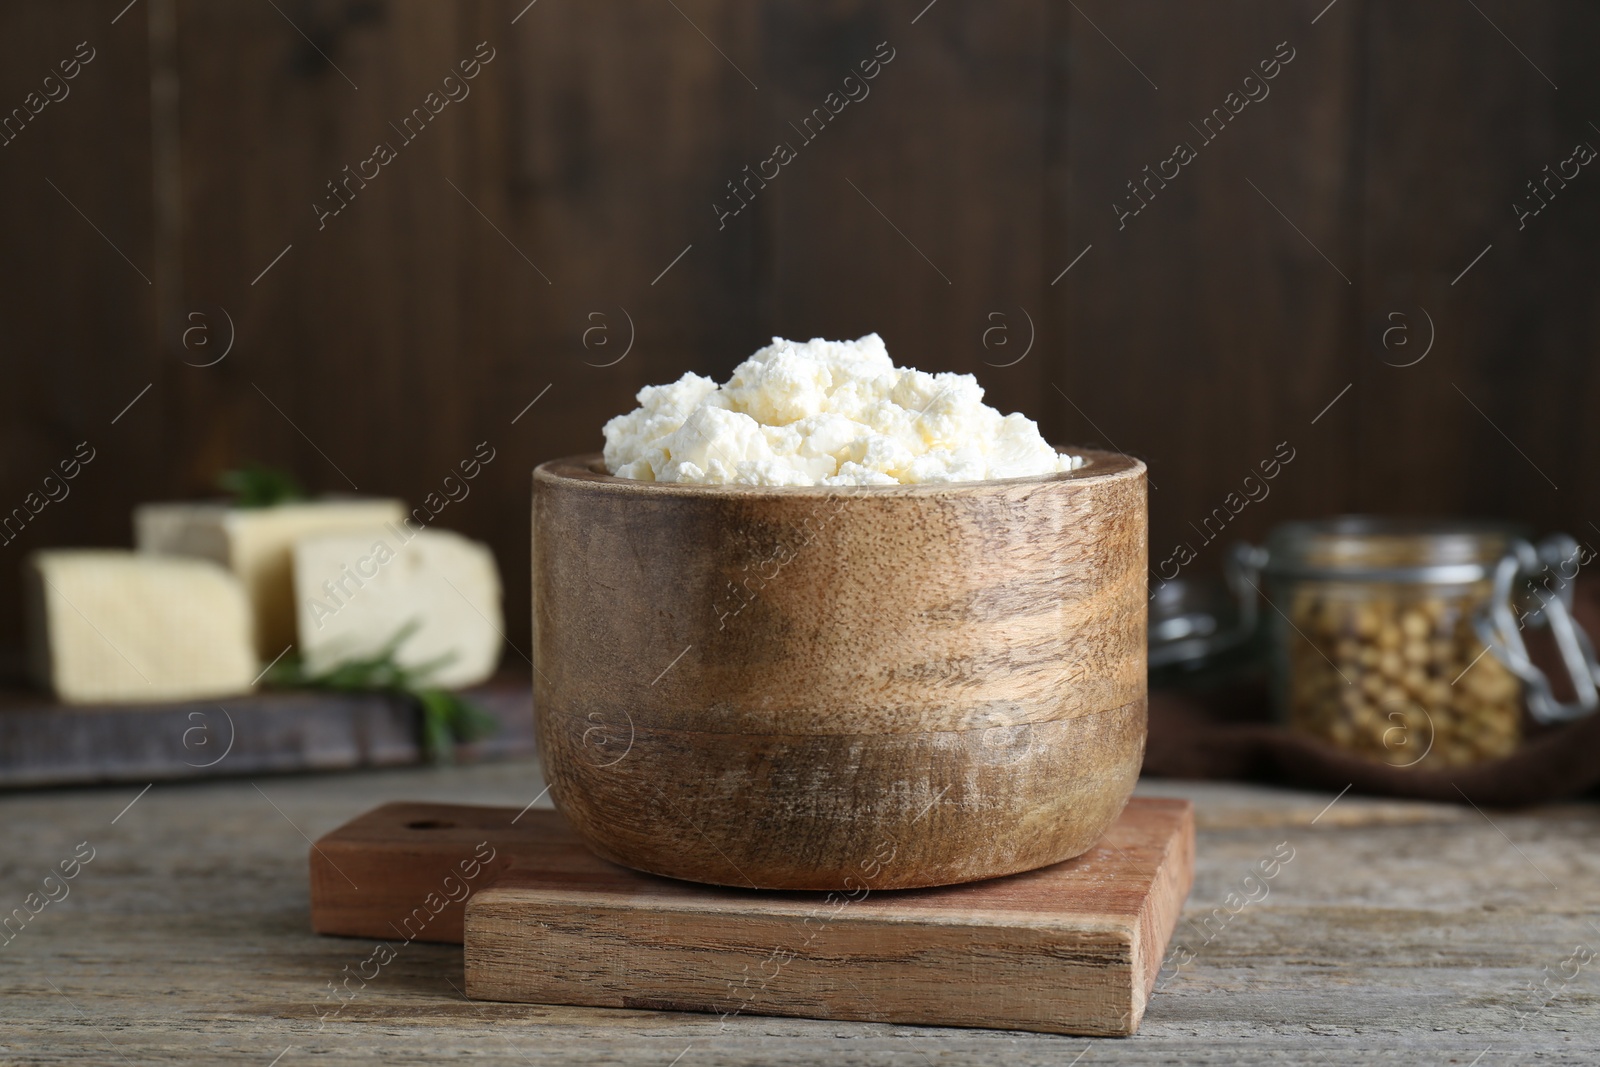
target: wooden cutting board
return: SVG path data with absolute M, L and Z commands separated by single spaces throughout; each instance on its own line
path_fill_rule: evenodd
M 1135 798 L 1098 844 L 1076 859 L 1039 870 L 984 882 L 925 890 L 874 891 L 868 876 L 850 893 L 762 892 L 705 886 L 646 875 L 608 863 L 587 852 L 554 811 L 404 803 L 384 805 L 321 838 L 311 851 L 312 919 L 317 932 L 378 938 L 393 944 L 411 940 L 454 941 L 465 938 L 466 994 L 488 1000 L 1003 1028 L 1088 1035 L 1126 1035 L 1136 1031 L 1193 877 L 1193 809 L 1187 801 Z
M 270 689 L 220 700 L 138 704 L 65 705 L 9 677 L 0 677 L 0 789 L 106 782 L 132 782 L 331 770 L 359 767 L 413 765 L 423 762 L 418 710 L 389 693 Z M 534 752 L 532 697 L 529 681 L 510 672 L 463 693 L 500 722 L 493 736 L 457 750 L 463 760 L 527 756 Z

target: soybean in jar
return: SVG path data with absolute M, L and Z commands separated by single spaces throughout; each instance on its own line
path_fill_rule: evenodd
M 1494 570 L 1520 531 L 1495 525 L 1347 518 L 1322 522 L 1286 524 L 1273 532 L 1259 561 L 1269 608 L 1275 696 L 1281 716 L 1289 726 L 1359 755 L 1396 766 L 1461 767 L 1507 756 L 1520 744 L 1523 728 L 1522 685 L 1479 638 L 1475 621 L 1494 594 Z

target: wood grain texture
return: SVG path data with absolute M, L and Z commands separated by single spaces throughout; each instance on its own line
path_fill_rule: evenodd
M 136 3 L 65 0 L 5 12 L 0 109 L 16 106 L 56 60 L 87 38 L 100 56 L 3 154 L 8 260 L 0 269 L 0 319 L 16 353 L 0 391 L 0 515 L 20 505 L 54 464 L 87 438 L 101 457 L 9 547 L 125 543 L 133 503 L 208 494 L 220 469 L 256 459 L 295 467 L 312 489 L 387 493 L 418 503 L 484 439 L 500 457 L 438 521 L 492 544 L 507 577 L 509 642 L 528 650 L 526 471 L 541 460 L 597 447 L 604 420 L 631 407 L 636 389 L 692 370 L 721 376 L 774 333 L 839 336 L 878 329 L 902 363 L 976 374 L 995 403 L 1040 418 L 1050 439 L 1106 441 L 1152 464 L 1154 564 L 1191 541 L 1195 573 L 1217 570 L 1222 547 L 1196 532 L 1282 440 L 1300 450 L 1293 466 L 1228 526 L 1231 536 L 1258 537 L 1276 521 L 1352 509 L 1486 513 L 1586 531 L 1595 506 L 1596 309 L 1586 297 L 1600 224 L 1586 169 L 1523 231 L 1510 204 L 1600 118 L 1600 89 L 1586 67 L 1596 13 L 1569 0 L 1465 4 L 1273 3 L 901 5 L 878 0 L 742 5 L 716 0 L 527 7 L 525 0 L 323 0 Z M 324 231 L 310 203 L 484 39 L 499 57 Z M 1123 232 L 1110 205 L 1282 40 L 1297 59 Z M 883 40 L 897 58 L 724 230 L 710 206 Z M 1420 345 L 1431 313 L 1439 343 L 1415 368 L 1380 343 L 1398 311 Z M 219 344 L 231 313 L 238 343 L 215 367 L 181 341 L 198 311 Z M 155 284 L 144 281 L 46 182 L 48 176 Z M 17 603 L 17 571 L 0 565 L 0 605 Z M 20 620 L 0 611 L 0 646 L 21 643 Z M 147 383 L 154 388 L 113 427 L 109 423 Z M 1450 283 L 1490 242 L 1495 248 L 1457 284 Z
M 1600 312 L 1592 296 L 1600 265 L 1600 175 L 1593 166 L 1562 168 L 1580 142 L 1600 150 L 1600 89 L 1585 44 L 1600 36 L 1600 9 L 1552 0 L 1513 4 L 1490 0 L 1462 8 L 1430 0 L 1413 5 L 1371 4 L 1364 28 L 1369 82 L 1363 112 L 1368 144 L 1362 162 L 1367 224 L 1361 229 L 1363 347 L 1370 353 L 1352 394 L 1361 424 L 1388 426 L 1385 435 L 1362 435 L 1357 446 L 1365 507 L 1392 513 L 1423 514 L 1450 506 L 1462 513 L 1518 518 L 1538 529 L 1560 527 L 1593 546 L 1600 491 L 1592 472 L 1600 456 L 1600 434 L 1595 423 Z M 1431 195 L 1441 163 L 1452 173 L 1449 196 Z M 1429 113 L 1472 117 L 1472 121 L 1425 122 Z M 1429 336 L 1438 338 L 1426 359 L 1421 358 Z
M 1591 803 L 1514 812 L 1424 803 L 1317 794 L 1220 783 L 1142 783 L 1140 794 L 1194 797 L 1197 822 L 1196 882 L 1174 942 L 1197 952 L 1179 974 L 1164 974 L 1136 1038 L 1103 1040 L 1034 1033 L 852 1022 L 467 1001 L 462 996 L 462 948 L 412 943 L 367 983 L 350 977 L 353 999 L 334 1001 L 328 992 L 372 955 L 376 940 L 316 936 L 308 920 L 306 843 L 393 797 L 522 809 L 543 790 L 536 763 L 258 779 L 267 799 L 245 780 L 158 784 L 112 825 L 143 785 L 0 794 L 7 846 L 0 853 L 0 906 L 15 907 L 80 840 L 99 850 L 63 902 L 51 905 L 2 949 L 0 1058 L 23 1064 L 113 1063 L 263 1066 L 290 1047 L 278 1065 L 370 1057 L 401 1067 L 470 1061 L 495 1067 L 600 1061 L 625 1067 L 685 1066 L 954 1063 L 991 1067 L 1061 1067 L 1082 1053 L 1079 1067 L 1104 1062 L 1150 1067 L 1191 1064 L 1297 1067 L 1393 1062 L 1457 1064 L 1528 1061 L 1563 1067 L 1591 1067 L 1600 1022 L 1589 969 L 1543 1009 L 1528 988 L 1555 973 L 1576 942 L 1596 943 L 1586 921 L 1600 904 L 1600 811 Z M 1263 900 L 1236 914 L 1209 944 L 1199 928 L 1261 858 L 1286 839 L 1298 852 Z
M 1193 818 L 1187 801 L 1134 800 L 1089 854 L 1043 870 L 956 888 L 877 893 L 868 875 L 848 894 L 751 893 L 713 889 L 639 874 L 595 857 L 554 811 L 411 802 L 387 803 L 320 837 L 309 851 L 312 926 L 318 933 L 406 942 L 461 942 L 465 900 L 490 890 L 468 941 L 468 989 L 488 999 L 699 1010 L 971 1025 L 1009 1025 L 1050 1031 L 1122 1033 L 1136 1029 L 1193 873 Z M 797 930 L 805 963 L 757 1003 L 746 991 L 728 1007 L 720 968 L 739 974 L 741 953 L 759 956 Z M 974 950 L 1000 970 L 967 979 L 978 988 L 955 990 L 937 977 Z M 687 930 L 723 954 L 678 955 Z M 862 983 L 892 981 L 896 989 L 866 994 Z M 885 945 L 899 942 L 901 956 L 884 957 Z M 833 970 L 848 966 L 852 989 Z
M 318 934 L 461 944 L 463 937 L 464 905 L 469 896 L 493 884 L 513 862 L 534 864 L 554 878 L 577 872 L 587 876 L 607 867 L 580 842 L 557 812 L 547 809 L 523 810 L 454 804 L 390 802 L 359 816 L 316 840 L 309 851 L 311 926 Z
M 1310 424 L 1353 378 L 1359 214 L 1360 4 L 1342 3 L 1311 27 L 1316 11 L 1264 0 L 1179 5 L 1141 0 L 1058 9 L 1058 118 L 1052 129 L 1046 210 L 1053 274 L 1084 255 L 1051 289 L 1043 330 L 1058 345 L 1043 396 L 1047 436 L 1098 443 L 1142 456 L 1152 467 L 1152 573 L 1170 578 L 1181 565 L 1190 575 L 1220 572 L 1227 547 L 1238 538 L 1260 538 L 1276 522 L 1363 507 L 1348 455 L 1358 424 L 1344 403 Z M 1258 466 L 1284 441 L 1296 454 L 1278 478 L 1263 483 Z M 1187 164 L 1160 171 L 1180 143 L 1196 152 Z M 1276 77 L 1263 81 L 1258 64 L 1278 61 Z M 1229 118 L 1201 129 L 1216 108 Z M 1281 42 L 1291 62 L 1275 60 Z
M 0 384 L 0 563 L 0 648 L 23 645 L 22 560 L 30 549 L 58 545 L 130 545 L 129 512 L 148 473 L 165 462 L 156 432 L 171 412 L 148 395 L 125 415 L 123 411 L 163 369 L 156 338 L 155 236 L 152 222 L 151 69 L 142 19 L 110 23 L 121 4 L 96 2 L 11 6 L 0 11 L 0 115 L 14 122 L 0 144 L 0 195 L 9 208 L 0 214 L 0 240 L 11 253 L 0 258 L 0 322 L 8 340 Z M 65 482 L 60 465 L 76 453 L 91 461 Z M 18 133 L 13 108 L 27 113 L 39 107 Z M 63 61 L 77 63 L 75 78 L 63 79 Z
M 1019 0 L 931 9 L 913 26 L 921 4 L 907 11 L 873 0 L 845 0 L 823 4 L 784 0 L 764 5 L 763 156 L 776 141 L 794 145 L 799 154 L 728 228 L 763 235 L 761 333 L 765 336 L 852 338 L 878 331 L 897 361 L 924 369 L 976 374 L 991 405 L 1037 417 L 1048 410 L 1046 378 L 1064 354 L 1044 324 L 1045 289 L 1057 270 L 1044 261 L 1048 230 L 1040 225 L 1043 161 L 1052 95 L 1048 82 L 1051 5 Z M 819 134 L 795 129 L 833 92 L 855 96 Z M 883 44 L 893 59 L 864 82 L 859 64 Z
M 1064 863 L 1001 879 L 937 889 L 876 892 L 868 875 L 848 894 L 753 893 L 658 879 L 594 860 L 586 871 L 520 854 L 502 876 L 468 901 L 465 940 L 466 994 L 479 999 L 767 1015 L 982 1027 L 1115 1036 L 1136 1032 L 1193 873 L 1193 809 L 1184 801 L 1134 800 L 1090 851 Z
M 683 486 L 613 479 L 593 456 L 543 465 L 535 471 L 533 568 L 537 722 L 553 796 L 578 833 L 606 858 L 659 874 L 751 888 L 848 889 L 885 839 L 897 842 L 899 859 L 880 884 L 889 888 L 945 884 L 1025 870 L 1069 857 L 1088 847 L 1120 809 L 1138 773 L 1145 719 L 1144 467 L 1126 457 L 1091 452 L 1089 465 L 1073 473 L 1001 482 L 832 490 Z

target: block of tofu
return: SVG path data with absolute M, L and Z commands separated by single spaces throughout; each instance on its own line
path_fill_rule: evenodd
M 68 549 L 36 552 L 27 559 L 24 574 L 30 664 L 37 680 L 64 702 L 151 702 L 219 697 L 248 692 L 258 671 L 248 599 L 239 580 L 223 567 L 206 560 L 157 557 L 124 550 Z
M 135 546 L 143 552 L 204 558 L 218 562 L 235 573 L 243 583 L 253 612 L 257 654 L 268 663 L 294 641 L 296 630 L 292 573 L 292 547 L 300 538 L 401 523 L 406 509 L 401 501 L 386 499 L 332 499 L 243 509 L 223 503 L 156 503 L 139 506 L 134 512 Z
M 417 667 L 447 656 L 451 657 L 422 680 L 448 689 L 484 682 L 496 669 L 502 645 L 501 587 L 494 558 L 488 547 L 452 532 L 393 526 L 359 533 L 302 538 L 294 547 L 294 575 L 299 651 L 308 670 L 319 674 L 343 661 L 372 655 L 410 622 L 418 627 L 397 651 L 396 658 L 403 666 Z

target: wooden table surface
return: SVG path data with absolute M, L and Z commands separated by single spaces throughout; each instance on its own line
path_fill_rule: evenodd
M 84 841 L 95 851 L 59 903 L 50 903 L 0 950 L 0 1064 L 211 1063 L 287 1067 L 316 1062 L 699 1065 L 752 1063 L 991 1064 L 1347 1064 L 1362 1063 L 1593 1064 L 1600 1057 L 1600 902 L 1600 809 L 1583 803 L 1515 814 L 1357 798 L 1229 785 L 1146 781 L 1140 791 L 1195 799 L 1199 823 L 1197 882 L 1179 934 L 1187 965 L 1169 968 L 1136 1038 L 1096 1040 L 1019 1033 L 797 1020 L 490 1004 L 463 999 L 461 947 L 412 943 L 332 1017 L 327 985 L 370 957 L 372 943 L 311 935 L 307 915 L 306 842 L 381 801 L 404 798 L 524 806 L 544 788 L 535 765 L 518 763 L 459 769 L 383 771 L 223 782 L 157 784 L 135 802 L 138 786 L 0 795 L 0 915 L 18 907 Z M 1262 861 L 1277 859 L 1276 878 L 1249 880 Z

